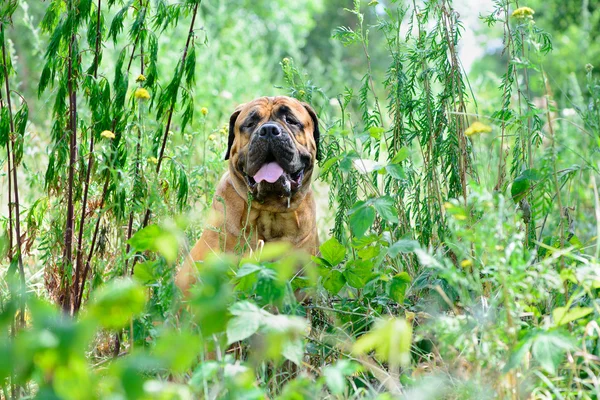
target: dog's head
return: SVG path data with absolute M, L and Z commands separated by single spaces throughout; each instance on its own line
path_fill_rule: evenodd
M 292 98 L 281 96 L 259 98 L 238 107 L 230 117 L 228 147 L 225 159 L 229 161 L 230 174 L 238 192 L 250 192 L 258 203 L 257 207 L 273 211 L 283 211 L 297 207 L 304 197 L 308 188 L 316 160 L 319 156 L 319 131 L 317 118 L 314 111 L 309 105 Z

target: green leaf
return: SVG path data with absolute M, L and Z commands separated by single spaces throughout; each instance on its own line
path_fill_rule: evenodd
M 504 366 L 503 371 L 505 373 L 515 368 L 520 365 L 522 361 L 530 350 L 532 342 L 532 335 L 528 334 L 518 343 L 516 348 L 511 355 L 506 365 Z
M 345 26 L 341 26 L 333 29 L 333 37 L 341 42 L 344 46 L 348 46 L 357 42 L 360 40 L 360 36 L 354 32 L 351 28 Z
M 265 317 L 262 322 L 263 328 L 266 335 L 265 342 L 266 346 L 265 351 L 265 355 L 270 358 L 275 359 L 282 356 L 298 365 L 301 364 L 304 353 L 304 345 L 303 338 L 306 334 L 306 330 L 308 325 L 306 320 L 300 317 L 296 316 L 277 314 L 279 315 L 273 315 L 265 312 Z
M 336 156 L 338 157 L 333 157 L 328 159 L 320 166 L 320 170 L 319 175 L 321 177 L 325 175 L 333 165 L 337 162 L 343 157 L 340 156 Z
M 167 367 L 171 371 L 178 373 L 182 373 L 188 370 L 196 360 L 202 346 L 202 342 L 199 336 L 195 335 L 190 332 L 183 330 L 169 330 L 161 334 L 157 340 L 153 352 Z
M 394 156 L 391 162 L 391 164 L 398 164 L 407 159 L 410 153 L 408 148 L 406 147 L 402 147 Z
M 172 232 L 157 225 L 149 225 L 132 236 L 128 242 L 132 247 L 134 251 L 152 251 L 157 252 L 164 257 L 167 263 L 171 264 L 176 261 L 178 252 L 178 243 L 177 236 Z
M 282 350 L 282 355 L 288 360 L 296 364 L 297 365 L 301 365 L 304 354 L 304 341 L 300 338 L 295 338 L 297 339 L 290 340 L 283 343 Z
M 382 247 L 378 245 L 374 245 L 376 246 L 371 246 L 363 248 L 357 252 L 359 258 L 360 258 L 364 260 L 370 260 L 376 258 L 381 252 Z
M 156 261 L 151 260 L 136 264 L 134 271 L 134 278 L 138 280 L 139 282 L 144 284 L 154 282 L 156 279 L 155 273 L 155 269 Z
M 253 335 L 258 329 L 265 313 L 253 303 L 247 301 L 243 301 L 233 304 L 230 308 L 230 313 L 235 316 L 227 323 L 227 340 L 228 344 L 243 340 Z
M 541 332 L 536 335 L 531 348 L 533 357 L 540 363 L 540 366 L 550 374 L 556 375 L 558 366 L 560 365 L 566 351 L 572 347 L 570 339 L 566 336 L 557 332 Z
M 373 126 L 368 129 L 368 131 L 369 135 L 373 138 L 377 140 L 380 140 L 385 130 L 383 127 L 379 127 Z
M 404 301 L 406 290 L 411 281 L 410 276 L 405 272 L 401 272 L 393 277 L 389 284 L 389 296 L 398 303 L 402 304 Z
M 530 190 L 532 185 L 532 181 L 539 181 L 542 177 L 539 171 L 535 169 L 528 169 L 524 171 L 516 178 L 511 187 L 511 195 L 514 201 L 518 202 L 526 196 Z
M 375 210 L 370 206 L 365 206 L 359 208 L 352 213 L 349 219 L 349 224 L 352 232 L 355 237 L 359 238 L 363 237 L 366 232 L 372 225 L 375 219 Z M 356 204 L 365 203 L 361 201 Z
M 260 325 L 259 320 L 255 318 L 236 317 L 231 319 L 230 319 L 227 325 L 227 341 L 228 345 L 233 343 L 239 341 L 243 340 L 251 336 L 257 332 Z
M 331 270 L 322 280 L 323 287 L 327 290 L 332 294 L 335 295 L 342 289 L 346 282 L 344 275 L 340 271 L 336 270 Z
M 396 224 L 400 221 L 398 219 L 398 214 L 394 199 L 390 196 L 386 195 L 378 198 L 373 201 L 373 205 L 377 212 L 386 222 Z
M 341 263 L 344 259 L 346 255 L 346 249 L 335 237 L 331 237 L 330 239 L 325 242 L 319 247 L 322 258 L 326 260 L 331 266 L 335 266 Z
M 189 303 L 193 312 L 195 322 L 199 325 L 204 337 L 217 333 L 223 332 L 226 328 L 227 323 L 231 316 L 229 312 L 233 297 L 228 274 L 232 266 L 227 262 L 227 258 L 222 256 L 214 257 L 209 257 L 203 262 L 202 267 L 198 269 L 199 276 L 198 281 L 203 284 L 193 286 L 190 290 L 190 298 Z
M 407 178 L 403 167 L 397 164 L 390 164 L 385 167 L 385 168 L 389 175 L 393 178 L 397 180 L 402 180 Z
M 518 177 L 513 183 L 511 187 L 511 195 L 514 201 L 514 202 L 518 202 L 526 196 L 531 186 L 531 182 L 528 178 Z
M 553 319 L 556 326 L 560 326 L 584 317 L 588 315 L 594 311 L 594 309 L 590 307 L 574 307 L 570 309 L 567 307 L 556 307 L 552 312 Z
M 90 314 L 97 319 L 104 328 L 111 329 L 119 329 L 124 327 L 129 324 L 131 318 L 143 311 L 146 301 L 145 290 L 140 284 L 129 278 L 116 278 L 98 290 L 93 292 L 93 298 L 90 307 Z
M 0 259 L 5 259 L 3 258 L 7 255 L 9 248 L 9 241 L 6 232 L 1 232 L 0 235 Z
M 518 178 L 522 178 L 527 179 L 533 181 L 538 181 L 542 178 L 542 174 L 536 169 L 525 169 Z
M 355 288 L 361 288 L 365 286 L 372 274 L 372 268 L 373 266 L 371 262 L 363 260 L 353 260 L 347 263 L 347 267 L 343 274 L 346 279 L 347 283 L 351 286 Z
M 335 364 L 326 366 L 323 370 L 322 374 L 325 380 L 325 382 L 330 391 L 335 395 L 342 395 L 346 390 L 347 385 L 346 382 L 346 377 L 360 371 L 360 365 L 349 360 L 341 359 L 336 362 Z
M 374 325 L 373 329 L 359 338 L 353 345 L 353 353 L 358 354 L 365 354 L 375 350 L 376 358 L 381 361 L 386 362 L 393 366 L 406 365 L 410 363 L 410 350 L 412 338 L 412 327 L 406 320 L 397 318 L 391 318 L 384 320 L 378 320 Z
M 8 107 L 2 107 L 0 110 L 0 147 L 4 148 L 9 139 L 10 128 L 9 125 L 9 120 Z
M 396 242 L 388 248 L 388 253 L 390 257 L 396 257 L 400 253 L 411 253 L 416 249 L 420 247 L 418 242 L 413 240 L 407 240 L 403 239 Z
M 252 274 L 263 269 L 263 267 L 258 265 L 247 263 L 245 263 L 240 267 L 236 273 L 236 278 L 241 278 Z

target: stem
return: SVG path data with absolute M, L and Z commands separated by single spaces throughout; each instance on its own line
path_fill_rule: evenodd
M 77 145 L 76 130 L 77 121 L 76 98 L 74 84 L 73 57 L 74 59 L 73 49 L 76 37 L 73 31 L 69 45 L 68 72 L 69 117 L 70 141 L 69 170 L 68 177 L 67 210 L 65 237 L 64 266 L 63 265 L 64 281 L 63 283 L 65 291 L 62 305 L 64 312 L 70 312 L 70 288 L 68 284 L 67 272 L 72 264 L 72 249 L 74 222 L 74 215 L 73 192 Z
M 530 136 L 527 139 L 526 147 L 528 160 L 528 168 L 533 168 L 531 140 Z M 528 70 L 527 65 L 525 65 L 523 74 L 527 99 L 530 99 L 530 92 L 528 74 Z M 521 41 L 521 55 L 523 60 L 525 60 L 525 37 L 522 29 L 520 33 Z M 528 115 L 527 119 L 528 131 L 529 136 L 531 133 L 532 128 L 531 121 L 531 117 L 529 111 L 532 111 L 528 101 L 527 107 L 528 109 Z M 519 7 L 518 0 L 516 0 L 515 4 L 517 8 Z
M 94 78 L 97 78 L 97 72 L 100 60 L 100 53 L 101 31 L 100 27 L 101 17 L 101 0 L 98 0 L 97 9 L 97 23 L 96 21 L 97 27 L 95 47 L 95 54 L 96 60 L 94 66 Z
M 563 250 L 565 242 L 563 216 L 563 205 L 560 191 L 562 190 L 558 180 L 557 161 L 556 141 L 555 132 L 553 128 L 551 114 L 549 106 L 551 91 L 547 77 L 542 66 L 542 76 L 544 81 L 546 93 L 546 114 L 548 122 L 548 128 L 551 139 L 552 163 L 552 176 L 555 189 L 557 202 L 559 209 L 560 246 Z M 568 282 L 566 279 L 563 284 L 565 302 L 568 302 L 569 295 L 568 288 Z M 561 270 L 565 268 L 564 257 L 560 257 Z
M 506 156 L 505 158 L 504 146 L 506 130 L 506 123 L 505 118 L 502 118 L 501 127 L 501 143 L 499 148 L 498 175 L 497 181 L 494 190 L 501 191 L 504 182 L 505 172 Z M 508 6 L 504 6 L 504 35 L 506 44 L 503 52 L 508 50 L 509 57 L 512 57 L 511 45 L 513 44 L 509 21 Z M 509 90 L 511 82 L 509 80 L 508 85 L 503 83 L 503 105 L 509 103 L 511 95 Z M 510 79 L 510 59 L 507 65 L 506 77 L 507 81 Z
M 136 150 L 136 161 L 134 173 L 134 191 L 136 181 L 141 170 L 141 142 L 142 138 L 141 125 L 142 121 L 141 110 L 141 106 L 139 101 L 138 104 L 138 132 Z M 127 234 L 126 243 L 127 241 L 126 250 L 126 256 L 130 250 L 129 238 L 130 239 L 132 235 L 134 214 L 133 208 L 130 213 L 128 224 Z M 144 72 L 144 50 L 143 43 L 144 45 L 143 38 L 140 42 L 140 72 L 143 76 Z M 128 260 L 126 257 L 125 263 L 125 267 L 124 272 L 127 273 L 128 269 Z M 140 13 L 143 6 L 143 0 L 140 0 Z M 116 347 L 116 341 L 115 344 Z
M 94 134 L 93 129 L 90 132 L 90 144 L 88 153 L 89 157 L 86 175 L 86 179 L 81 211 L 77 249 L 75 274 L 74 291 L 75 297 L 79 292 L 79 284 L 83 252 L 82 251 L 82 245 L 84 233 L 86 211 L 91 177 L 91 172 L 94 161 Z M 95 47 L 95 51 L 94 78 L 97 79 L 97 74 L 99 59 L 99 54 L 101 35 L 100 27 L 101 11 L 101 0 L 98 0 L 97 9 L 97 27 Z M 73 313 L 76 312 L 74 306 Z M 73 301 L 76 302 L 77 298 Z
M 15 145 L 14 141 L 15 135 L 14 122 L 12 112 L 12 105 L 10 95 L 10 86 L 8 72 L 6 53 L 7 53 L 4 38 L 4 23 L 0 21 L 0 28 L 2 39 L 2 52 L 3 70 L 10 126 L 10 135 L 6 150 L 10 150 L 10 143 L 12 143 L 12 152 L 7 153 L 12 155 L 12 179 L 14 194 L 14 205 L 15 209 L 14 220 L 14 224 L 16 237 L 18 264 L 21 287 L 21 295 L 23 295 L 26 287 L 24 269 L 22 260 L 21 247 L 20 214 L 20 207 L 18 186 L 17 161 L 14 149 Z M 24 303 L 22 302 L 21 306 L 20 325 L 24 326 Z M 11 208 L 9 202 L 9 210 Z M 10 175 L 10 167 L 9 172 Z
M 136 160 L 134 172 L 133 193 L 135 192 L 136 181 L 141 170 L 141 154 L 142 150 L 141 146 L 142 136 L 142 131 L 141 127 L 142 121 L 142 114 L 141 105 L 138 101 L 138 131 L 136 151 Z M 132 235 L 132 229 L 134 214 L 133 207 L 129 217 L 127 235 L 126 256 L 130 250 L 129 238 L 130 239 Z M 125 261 L 125 274 L 128 270 L 128 258 Z
M 74 315 L 80 309 L 85 285 L 90 268 L 90 263 L 94 252 L 99 230 L 101 215 L 97 218 L 91 245 L 90 244 L 90 248 L 83 273 L 81 285 L 76 300 L 74 310 Z M 108 187 L 110 182 L 110 172 L 106 177 L 104 185 L 100 204 L 98 208 L 101 210 L 103 208 L 106 197 L 108 191 Z

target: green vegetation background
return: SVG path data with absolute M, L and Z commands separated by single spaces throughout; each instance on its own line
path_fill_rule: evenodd
M 8 153 L 0 149 L 1 216 L 0 261 L 0 384 L 4 398 L 399 398 L 600 398 L 600 276 L 598 260 L 600 110 L 600 1 L 489 1 L 472 39 L 483 52 L 465 73 L 452 55 L 468 55 L 470 48 L 452 49 L 466 33 L 453 6 L 477 13 L 479 2 L 251 1 L 207 1 L 199 4 L 193 32 L 193 63 L 178 65 L 185 48 L 195 2 L 152 2 L 152 20 L 143 25 L 157 39 L 145 37 L 145 61 L 134 44 L 143 2 L 103 1 L 102 58 L 96 83 L 77 77 L 79 146 L 74 181 L 75 215 L 73 253 L 76 260 L 79 219 L 86 179 L 89 139 L 96 139 L 82 247 L 86 256 L 94 236 L 89 277 L 80 283 L 64 254 L 69 161 L 65 127 L 69 123 L 67 93 L 68 39 L 53 47 L 58 18 L 41 23 L 53 8 L 83 21 L 76 36 L 81 72 L 93 64 L 94 21 L 70 11 L 73 1 L 9 1 L 0 6 L 9 71 L 15 128 L 7 136 L 17 149 L 22 231 L 23 287 L 19 282 L 20 269 L 8 212 Z M 216 182 L 226 167 L 227 122 L 235 106 L 260 95 L 288 94 L 314 104 L 320 117 L 325 158 L 314 186 L 319 199 L 320 257 L 310 261 L 282 246 L 271 246 L 241 261 L 225 257 L 207 262 L 202 272 L 202 283 L 185 306 L 173 284 L 173 271 L 201 230 Z M 530 18 L 510 17 L 521 5 L 536 11 Z M 292 293 L 306 290 L 311 300 L 298 303 Z M 3 112 L 0 127 L 8 132 L 8 113 Z M 40 89 L 46 67 L 55 72 Z M 170 106 L 174 111 L 174 122 L 165 128 Z M 119 107 L 119 82 L 127 81 Z M 148 88 L 149 102 L 135 88 Z M 123 29 L 113 23 L 125 14 Z M 163 137 L 166 157 L 158 157 Z M 306 265 L 300 275 L 293 268 L 299 263 Z

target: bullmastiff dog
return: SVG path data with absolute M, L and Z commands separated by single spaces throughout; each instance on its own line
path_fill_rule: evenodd
M 176 276 L 176 284 L 185 294 L 196 279 L 196 261 L 202 261 L 210 252 L 231 252 L 256 249 L 258 244 L 281 241 L 291 243 L 294 247 L 315 255 L 318 248 L 318 238 L 316 226 L 316 208 L 310 183 L 316 160 L 320 158 L 319 149 L 319 129 L 316 113 L 309 105 L 289 97 L 280 96 L 259 98 L 238 107 L 230 117 L 228 143 L 225 159 L 229 161 L 228 171 L 222 176 L 213 199 L 211 213 L 207 226 Z

